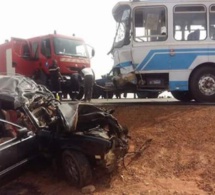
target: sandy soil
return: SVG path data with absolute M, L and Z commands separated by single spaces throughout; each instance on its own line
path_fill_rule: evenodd
M 149 106 L 145 105 L 140 106 L 114 107 L 115 111 L 114 115 L 117 117 L 120 123 L 129 127 L 131 139 L 129 152 L 123 161 L 119 162 L 119 169 L 110 176 L 96 176 L 93 184 L 96 189 L 93 195 L 147 195 L 162 194 L 166 195 L 171 194 L 177 195 L 180 194 L 185 195 L 190 194 L 215 194 L 215 107 L 211 106 Z M 0 189 L 0 194 L 33 194 L 67 195 L 72 194 L 77 195 L 82 194 L 80 190 L 71 186 L 61 178 L 56 175 L 52 168 L 39 169 L 37 168 L 26 172 L 17 179 Z

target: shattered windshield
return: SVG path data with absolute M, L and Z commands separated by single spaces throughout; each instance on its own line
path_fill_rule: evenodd
M 128 45 L 130 42 L 130 8 L 127 7 L 127 8 L 117 14 L 119 15 L 114 17 L 117 18 L 116 29 L 116 35 L 114 41 L 114 47 L 122 47 L 124 45 Z
M 78 56 L 79 57 L 89 57 L 87 52 L 85 44 L 82 41 L 69 39 L 61 38 L 54 38 L 54 43 L 55 53 L 58 55 Z

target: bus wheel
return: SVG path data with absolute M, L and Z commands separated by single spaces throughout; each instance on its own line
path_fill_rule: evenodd
M 191 78 L 191 82 L 190 85 L 191 91 L 195 100 L 199 102 L 215 102 L 215 68 L 207 66 L 208 67 L 202 67 L 196 70 Z
M 190 93 L 191 92 L 185 91 L 173 91 L 171 92 L 174 98 L 183 102 L 188 102 L 192 100 L 193 99 Z

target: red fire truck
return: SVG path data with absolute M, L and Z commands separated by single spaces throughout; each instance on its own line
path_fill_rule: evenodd
M 63 93 L 67 93 L 70 94 L 73 83 L 71 81 L 71 77 L 79 72 L 78 71 L 84 67 L 90 67 L 90 58 L 94 56 L 94 49 L 90 46 L 85 43 L 84 40 L 75 36 L 68 36 L 60 35 L 56 33 L 27 39 L 13 38 L 9 41 L 5 41 L 5 43 L 0 45 L 0 72 L 8 74 L 20 74 L 34 78 L 38 83 L 46 85 L 49 89 L 49 83 L 47 82 L 49 73 L 48 68 L 52 63 L 53 59 L 57 60 L 58 66 L 60 67 L 60 71 L 64 79 L 62 86 Z M 83 97 L 83 87 L 79 94 L 79 98 Z M 38 71 L 40 71 L 44 74 L 37 75 Z

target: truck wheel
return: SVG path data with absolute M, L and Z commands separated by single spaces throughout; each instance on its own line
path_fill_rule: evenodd
M 81 87 L 79 93 L 77 97 L 78 100 L 81 100 L 82 99 L 84 95 L 84 91 L 83 87 Z
M 79 93 L 78 93 L 76 98 L 79 100 L 81 100 L 83 98 L 84 94 L 84 89 L 81 87 L 79 91 Z M 69 93 L 69 94 L 72 99 L 73 95 L 72 91 L 69 92 Z
M 92 179 L 92 171 L 89 162 L 85 156 L 82 153 L 74 151 L 64 151 L 62 155 L 62 165 L 64 173 L 69 182 L 73 185 L 77 187 L 82 187 L 87 185 L 91 183 Z
M 190 86 L 191 92 L 195 100 L 199 102 L 215 102 L 215 69 L 214 67 L 206 66 L 198 69 L 194 72 L 191 78 Z
M 174 98 L 180 101 L 184 102 L 188 102 L 192 100 L 193 99 L 190 93 L 191 92 L 185 91 L 173 91 L 171 92 Z

